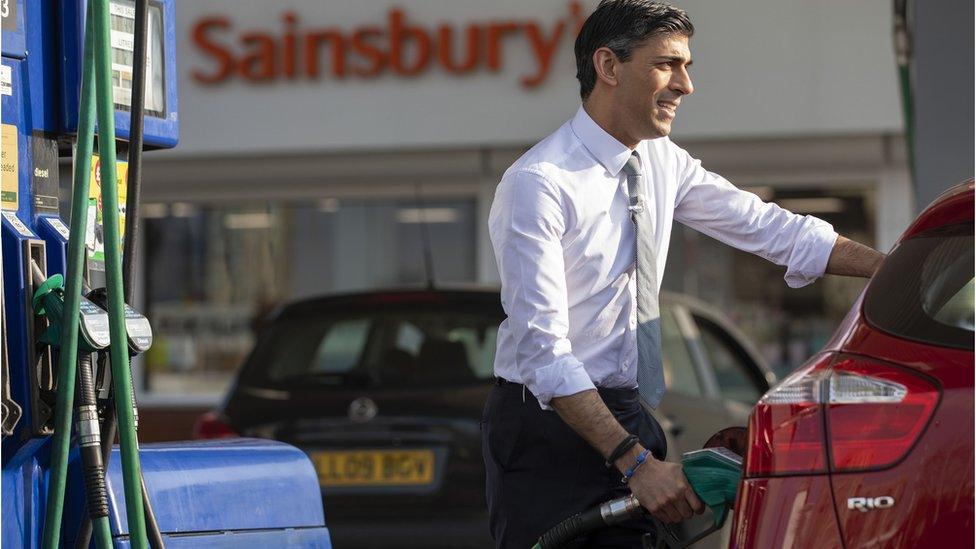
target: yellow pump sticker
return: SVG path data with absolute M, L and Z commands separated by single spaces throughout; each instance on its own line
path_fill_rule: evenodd
M 86 242 L 90 259 L 97 263 L 104 263 L 104 245 L 103 210 L 101 193 L 102 185 L 100 169 L 100 159 L 98 155 L 92 155 L 92 160 L 90 171 L 89 203 Z M 119 236 L 120 246 L 124 234 L 127 191 L 126 185 L 128 165 L 125 161 L 116 161 L 116 186 L 118 190 L 119 218 Z M 94 265 L 95 269 L 102 266 Z
M 2 124 L 2 141 L 0 141 L 0 164 L 2 164 L 2 180 L 0 180 L 0 198 L 2 198 L 2 209 L 15 211 L 18 207 L 18 135 L 16 125 Z

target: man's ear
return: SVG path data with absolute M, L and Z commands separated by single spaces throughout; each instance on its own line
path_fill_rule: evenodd
M 592 59 L 596 74 L 597 80 L 601 81 L 608 86 L 615 87 L 618 83 L 618 74 L 620 67 L 620 62 L 616 55 L 608 47 L 600 47 L 594 53 Z

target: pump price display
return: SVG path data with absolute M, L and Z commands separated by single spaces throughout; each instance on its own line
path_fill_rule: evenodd
M 432 450 L 373 450 L 369 451 L 329 451 L 313 452 L 310 456 L 316 468 L 321 486 L 343 486 L 422 485 L 432 483 L 434 478 L 434 454 Z
M 111 0 L 109 6 L 110 10 L 113 92 L 117 109 L 128 110 L 131 105 L 134 54 L 135 10 L 134 0 Z M 158 117 L 164 117 L 165 105 L 163 65 L 162 9 L 158 3 L 150 2 L 147 20 L 146 71 L 144 106 L 147 114 Z

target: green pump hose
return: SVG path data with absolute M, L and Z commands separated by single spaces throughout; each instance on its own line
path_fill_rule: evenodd
M 51 459 L 42 542 L 44 549 L 58 548 L 66 482 L 78 349 L 79 318 L 77 313 L 80 307 L 85 258 L 85 240 L 90 179 L 89 172 L 94 136 L 94 56 L 91 9 L 90 4 L 86 26 L 77 147 L 80 156 L 74 164 L 72 206 L 66 268 L 67 284 L 64 294 L 63 310 L 76 312 L 64 316 L 61 331 L 58 376 L 58 394 L 51 448 Z M 112 546 L 108 518 L 97 521 L 97 542 L 100 549 Z
M 103 349 L 109 344 L 108 325 L 108 316 L 87 299 L 82 298 L 79 308 L 79 338 L 78 348 L 83 351 L 78 358 L 76 405 L 74 409 L 75 433 L 82 463 L 88 516 L 98 527 L 97 545 L 101 548 L 111 547 L 111 535 L 108 521 L 109 505 L 103 462 L 100 451 L 98 417 L 91 353 Z M 36 315 L 47 317 L 49 326 L 38 340 L 53 347 L 59 347 L 63 337 L 64 315 L 64 288 L 62 275 L 56 274 L 45 280 L 43 272 L 32 262 L 32 276 L 36 289 L 32 301 L 32 307 Z
M 898 69 L 899 89 L 901 99 L 907 157 L 910 177 L 914 182 L 915 174 L 914 135 L 915 130 L 911 70 L 911 63 L 913 55 L 912 47 L 913 39 L 909 20 L 910 0 L 894 0 L 893 31 L 894 47 Z
M 64 499 L 78 348 L 78 321 L 84 266 L 90 166 L 94 139 L 94 121 L 96 110 L 101 138 L 100 176 L 102 181 L 103 227 L 105 231 L 105 260 L 109 307 L 109 326 L 112 344 L 110 350 L 117 411 L 119 418 L 124 492 L 131 547 L 145 549 L 147 544 L 140 479 L 141 475 L 132 408 L 129 399 L 132 389 L 131 373 L 129 369 L 122 290 L 121 254 L 118 239 L 112 236 L 120 234 L 117 195 L 114 115 L 115 111 L 111 80 L 110 20 L 107 0 L 89 0 L 87 13 L 76 163 L 74 169 L 71 226 L 67 257 L 67 286 L 64 296 L 64 309 L 61 344 L 59 360 L 57 408 L 55 414 L 55 433 L 52 438 L 51 463 L 42 545 L 46 549 L 54 549 L 58 546 Z M 111 547 L 111 540 L 107 518 L 103 517 L 96 521 L 96 534 L 99 547 Z
M 119 239 L 120 232 L 118 195 L 116 174 L 115 127 L 114 121 L 115 111 L 112 82 L 110 31 L 110 17 L 107 0 L 89 0 L 92 7 L 93 21 L 98 124 L 100 137 L 100 170 L 102 185 L 102 192 L 106 285 L 108 297 L 111 340 L 110 354 L 116 409 L 118 420 L 126 513 L 132 548 L 146 549 L 148 544 L 141 488 L 141 470 L 133 409 L 131 404 L 132 386 L 125 324 L 121 253 Z

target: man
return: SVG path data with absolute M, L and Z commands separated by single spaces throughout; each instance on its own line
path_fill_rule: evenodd
M 660 427 L 638 402 L 655 407 L 663 390 L 657 297 L 674 219 L 726 243 L 787 267 L 786 280 L 791 287 L 804 286 L 826 273 L 870 277 L 884 256 L 838 235 L 822 219 L 796 215 L 740 190 L 708 170 L 667 138 L 680 103 L 691 92 L 689 39 L 694 29 L 686 14 L 673 6 L 641 0 L 604 0 L 582 26 L 575 49 L 583 105 L 572 119 L 521 157 L 502 177 L 488 222 L 502 282 L 502 302 L 508 318 L 499 327 L 495 372 L 497 381 L 485 407 L 483 442 L 491 532 L 498 547 L 530 548 L 544 531 L 570 515 L 631 491 L 649 512 L 664 522 L 677 522 L 704 510 L 677 464 L 665 462 L 665 439 Z M 593 547 L 641 547 L 641 535 L 653 527 L 643 520 L 600 531 L 584 542 Z

